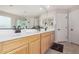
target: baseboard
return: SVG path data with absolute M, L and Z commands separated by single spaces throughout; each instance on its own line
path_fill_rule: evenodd
M 60 42 L 56 42 L 59 43 L 68 42 L 66 41 L 58 41 Z
M 69 42 L 72 44 L 79 46 L 79 44 L 73 43 L 75 42 Z

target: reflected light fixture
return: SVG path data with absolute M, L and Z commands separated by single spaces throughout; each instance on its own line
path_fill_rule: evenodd
M 49 8 L 50 6 L 51 5 L 47 5 L 46 8 Z
M 42 10 L 42 8 L 39 9 Z

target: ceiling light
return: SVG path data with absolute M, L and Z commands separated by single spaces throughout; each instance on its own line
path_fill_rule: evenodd
M 42 8 L 39 9 L 42 10 Z
M 51 6 L 49 5 L 45 7 L 49 8 Z
M 13 7 L 13 5 L 8 5 L 11 7 Z

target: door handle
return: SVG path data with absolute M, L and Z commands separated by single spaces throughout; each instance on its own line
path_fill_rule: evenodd
M 58 29 L 59 32 L 61 29 Z
M 72 29 L 71 27 L 71 31 L 74 31 L 73 27 Z

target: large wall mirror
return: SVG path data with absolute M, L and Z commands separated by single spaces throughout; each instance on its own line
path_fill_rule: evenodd
M 16 20 L 16 26 L 19 26 L 23 29 L 32 29 L 37 26 L 38 26 L 39 22 L 38 20 L 40 19 L 33 17 L 23 17 Z

